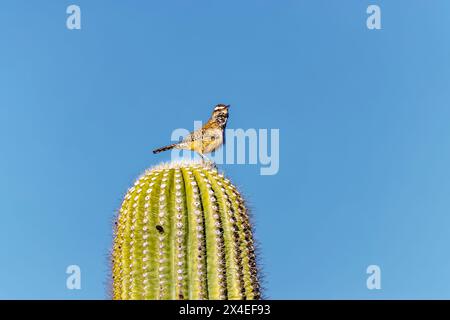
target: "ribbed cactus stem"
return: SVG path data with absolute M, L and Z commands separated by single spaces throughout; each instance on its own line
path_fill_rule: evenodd
M 113 299 L 260 299 L 260 293 L 252 231 L 244 201 L 237 189 L 221 174 L 209 164 L 194 162 L 180 162 L 161 165 L 145 172 L 128 191 L 123 202 L 116 222 L 114 243 L 112 253 Z

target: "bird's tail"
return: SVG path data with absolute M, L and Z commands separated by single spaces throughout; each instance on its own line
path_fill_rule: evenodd
M 154 155 L 155 154 L 165 151 L 169 150 L 174 148 L 177 144 L 176 143 L 174 144 L 163 147 L 153 150 Z

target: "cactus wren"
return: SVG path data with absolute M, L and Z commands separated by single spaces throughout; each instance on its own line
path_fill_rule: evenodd
M 157 149 L 152 152 L 155 154 L 164 151 L 176 148 L 177 149 L 183 149 L 197 152 L 204 160 L 207 159 L 204 153 L 210 153 L 219 148 L 224 142 L 224 132 L 227 122 L 229 114 L 228 113 L 229 105 L 218 104 L 214 109 L 210 118 L 206 124 L 201 128 L 189 134 L 179 142 Z

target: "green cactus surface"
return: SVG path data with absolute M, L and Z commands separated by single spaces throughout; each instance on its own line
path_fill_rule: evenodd
M 187 299 L 191 300 L 208 299 L 260 299 L 260 289 L 252 229 L 244 201 L 237 189 L 220 173 L 208 163 L 194 162 L 175 162 L 161 165 L 146 171 L 127 192 L 115 223 L 114 240 L 112 252 L 112 291 L 113 299 Z

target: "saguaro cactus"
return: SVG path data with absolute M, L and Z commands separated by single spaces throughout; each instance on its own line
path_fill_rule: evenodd
M 252 231 L 244 201 L 235 187 L 214 168 L 207 164 L 192 162 L 164 164 L 146 171 L 127 192 L 115 224 L 114 241 L 112 255 L 113 299 L 260 299 L 260 292 Z

